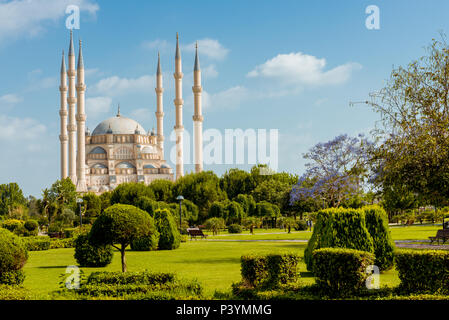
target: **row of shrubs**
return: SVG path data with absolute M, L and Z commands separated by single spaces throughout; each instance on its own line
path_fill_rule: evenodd
M 73 294 L 78 298 L 98 298 L 105 297 L 119 299 L 139 299 L 160 300 L 183 299 L 200 299 L 203 293 L 203 288 L 199 282 L 195 280 L 189 280 L 179 279 L 174 273 L 151 273 L 147 271 L 141 272 L 92 272 L 87 279 L 81 281 L 79 289 L 75 290 L 62 290 L 67 294 Z
M 38 235 L 39 225 L 37 221 L 32 219 L 24 221 L 23 220 L 11 219 L 7 219 L 9 220 L 5 220 L 0 223 L 0 227 L 1 227 L 10 231 L 17 235 L 22 236 L 36 236 Z
M 34 236 L 32 237 L 23 238 L 23 242 L 24 242 L 28 251 L 40 251 L 52 249 L 65 248 L 73 248 L 75 243 L 73 238 L 58 239 L 54 238 L 50 238 L 47 236 Z
M 376 298 L 404 298 L 417 299 L 426 295 L 430 298 L 449 294 L 449 252 L 438 250 L 426 250 L 408 249 L 395 251 L 395 264 L 401 282 L 399 286 L 394 288 L 384 288 L 368 290 L 366 286 L 368 277 L 372 275 L 370 267 L 375 264 L 375 257 L 373 253 L 359 250 L 339 248 L 322 248 L 314 251 L 312 255 L 313 263 L 313 273 L 315 277 L 315 285 L 301 288 L 298 282 L 299 276 L 297 268 L 299 257 L 294 254 L 277 254 L 241 256 L 241 269 L 242 281 L 232 285 L 234 295 L 241 298 L 259 299 L 266 295 L 282 296 L 287 299 L 297 299 L 298 295 L 303 298 L 312 299 L 328 297 L 333 298 L 351 297 L 364 298 L 372 296 Z

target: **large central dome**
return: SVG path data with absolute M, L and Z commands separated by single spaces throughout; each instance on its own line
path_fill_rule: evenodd
M 101 135 L 109 133 L 118 134 L 135 134 L 137 130 L 140 134 L 145 135 L 146 133 L 145 129 L 136 121 L 132 119 L 124 117 L 119 114 L 117 116 L 107 119 L 103 121 L 99 124 L 97 126 L 92 133 L 92 135 Z

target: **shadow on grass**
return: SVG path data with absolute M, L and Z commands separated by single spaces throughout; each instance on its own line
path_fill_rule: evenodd
M 65 266 L 39 266 L 36 268 L 43 269 L 63 269 L 67 268 L 67 265 L 63 265 Z

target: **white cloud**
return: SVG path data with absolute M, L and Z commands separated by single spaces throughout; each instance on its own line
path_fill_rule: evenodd
M 6 94 L 2 96 L 0 96 L 0 106 L 3 105 L 8 105 L 8 106 L 16 104 L 24 100 L 23 99 L 23 98 L 15 94 Z
M 97 119 L 102 115 L 110 112 L 112 105 L 112 99 L 108 97 L 104 97 L 100 96 L 99 97 L 87 98 L 86 101 L 86 113 L 88 118 Z
M 20 0 L 4 1 L 0 1 L 0 42 L 6 39 L 19 37 L 24 35 L 33 37 L 44 31 L 49 22 L 55 22 L 66 16 L 65 12 L 67 5 L 75 5 L 79 6 L 80 10 L 93 15 L 99 10 L 99 6 L 94 2 L 90 0 Z
M 155 84 L 155 76 L 145 75 L 137 78 L 121 78 L 117 76 L 114 76 L 102 79 L 92 87 L 93 91 L 99 94 L 106 95 L 115 96 L 132 92 L 142 92 L 140 91 L 149 92 L 150 90 L 154 90 Z
M 201 56 L 206 56 L 211 59 L 218 60 L 222 60 L 226 57 L 230 50 L 226 48 L 221 44 L 220 44 L 218 40 L 206 38 L 198 41 L 198 49 L 200 58 L 201 60 Z M 188 52 L 195 52 L 195 42 L 181 47 Z
M 248 89 L 242 86 L 236 86 L 217 93 L 211 94 L 203 90 L 203 106 L 206 110 L 208 108 L 219 109 L 231 109 L 238 108 L 242 103 L 250 98 L 250 93 Z
M 46 126 L 33 119 L 29 118 L 18 118 L 0 115 L 0 141 L 13 142 L 26 141 L 35 140 L 37 139 L 46 132 Z
M 201 68 L 201 72 L 203 77 L 206 78 L 215 78 L 218 76 L 218 72 L 216 69 L 215 65 L 211 64 L 213 65 L 208 65 L 207 67 L 203 68 Z
M 298 53 L 280 54 L 260 65 L 247 74 L 248 77 L 253 78 L 259 77 L 270 78 L 288 85 L 298 86 L 311 85 L 334 85 L 343 83 L 347 81 L 353 71 L 361 68 L 361 65 L 357 63 L 348 63 L 341 65 L 329 70 L 325 70 L 326 62 L 325 58 L 319 58 L 299 52 Z

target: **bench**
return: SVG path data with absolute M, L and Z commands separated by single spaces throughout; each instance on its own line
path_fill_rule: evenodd
M 437 230 L 437 232 L 436 236 L 432 237 L 429 237 L 429 238 L 431 242 L 432 243 L 436 241 L 439 245 L 440 238 L 443 242 L 444 245 L 445 241 L 449 239 L 449 229 L 440 229 L 442 230 Z
M 188 228 L 187 231 L 192 239 L 193 238 L 200 237 L 204 239 L 208 236 L 204 234 L 201 229 L 197 228 Z

